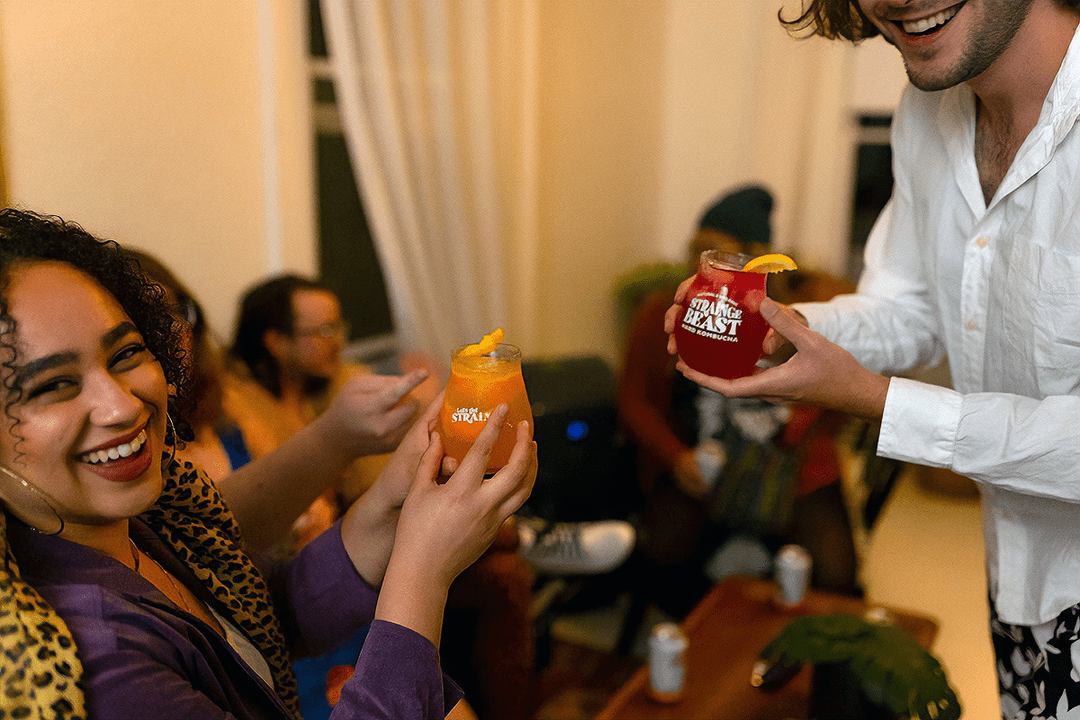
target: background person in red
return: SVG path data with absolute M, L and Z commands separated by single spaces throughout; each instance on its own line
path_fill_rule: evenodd
M 756 400 L 734 402 L 692 383 L 675 371 L 675 360 L 667 351 L 664 317 L 674 294 L 675 286 L 657 290 L 642 299 L 629 334 L 619 392 L 619 421 L 635 445 L 639 485 L 643 495 L 639 550 L 654 600 L 677 617 L 687 612 L 715 581 L 732 572 L 767 572 L 769 557 L 786 541 L 807 546 L 813 558 L 813 584 L 858 595 L 856 554 L 839 481 L 840 471 L 832 439 L 846 417 L 801 404 L 774 405 Z M 717 249 L 757 256 L 769 252 L 773 198 L 764 187 L 750 186 L 731 190 L 705 209 L 688 244 L 687 274 L 694 274 L 702 250 Z M 780 519 L 775 527 L 753 527 L 722 507 L 717 494 L 723 481 L 748 487 L 770 483 L 789 485 L 795 506 L 788 522 Z M 798 271 L 770 276 L 770 294 L 790 298 L 822 299 L 851 288 L 846 282 L 824 275 Z M 697 459 L 703 455 L 713 458 L 714 475 L 706 478 Z

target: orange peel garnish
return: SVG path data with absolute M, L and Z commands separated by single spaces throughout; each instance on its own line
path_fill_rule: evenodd
M 797 269 L 796 263 L 787 255 L 775 253 L 760 256 L 752 259 L 745 264 L 741 271 L 747 272 L 766 273 L 788 271 Z
M 486 355 L 494 351 L 504 338 L 504 332 L 501 327 L 484 336 L 478 343 L 468 345 L 460 351 L 459 356 L 481 356 Z

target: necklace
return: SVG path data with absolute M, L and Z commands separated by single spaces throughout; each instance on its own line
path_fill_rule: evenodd
M 190 614 L 193 613 L 178 585 L 171 576 L 152 556 L 145 555 L 158 569 L 163 574 L 173 590 L 183 609 Z M 140 558 L 141 552 L 129 536 L 129 542 L 131 549 L 136 573 L 141 575 L 140 568 Z

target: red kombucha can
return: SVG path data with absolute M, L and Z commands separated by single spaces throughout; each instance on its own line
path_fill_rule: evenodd
M 674 329 L 679 357 L 691 368 L 707 375 L 727 379 L 733 379 L 750 375 L 763 353 L 762 345 L 769 326 L 760 314 L 760 305 L 766 294 L 767 273 L 740 271 L 749 257 L 716 250 L 709 250 L 702 253 L 697 274 L 688 291 Z

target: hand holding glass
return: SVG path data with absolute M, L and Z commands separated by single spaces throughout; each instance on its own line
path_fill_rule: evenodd
M 503 402 L 510 407 L 488 461 L 487 472 L 494 472 L 506 465 L 516 440 L 516 426 L 523 421 L 528 421 L 531 436 L 533 418 L 521 371 L 521 355 L 517 347 L 500 343 L 491 353 L 483 355 L 463 353 L 464 347 L 455 351 L 451 358 L 451 373 L 446 387 L 443 406 L 439 416 L 439 427 L 446 455 L 460 462 L 479 435 L 492 411 Z
M 674 329 L 679 357 L 692 369 L 714 377 L 733 379 L 750 375 L 763 353 L 763 341 L 770 327 L 760 314 L 760 305 L 766 294 L 767 273 L 741 271 L 749 257 L 716 250 L 709 250 L 702 253 L 697 274 L 688 291 Z

